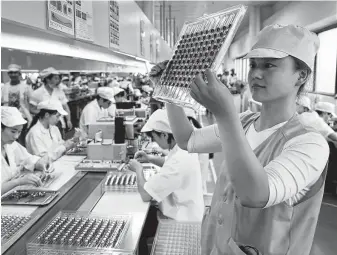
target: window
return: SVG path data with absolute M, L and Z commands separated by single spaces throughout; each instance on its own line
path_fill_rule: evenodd
M 239 59 L 235 59 L 235 71 L 237 75 L 237 79 L 246 82 L 248 82 L 249 63 L 249 59 L 237 58 Z
M 337 57 L 337 27 L 329 30 L 322 32 L 318 34 L 320 41 L 320 46 L 319 50 L 317 54 L 316 62 L 315 75 L 315 87 L 314 91 L 318 93 L 329 94 L 336 94 L 336 79 Z

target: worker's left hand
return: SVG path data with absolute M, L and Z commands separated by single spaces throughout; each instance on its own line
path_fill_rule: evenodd
M 142 166 L 141 163 L 140 163 L 136 160 L 135 159 L 131 159 L 128 164 L 129 171 L 130 170 L 134 172 L 140 171 L 142 170 Z
M 191 85 L 191 96 L 199 103 L 205 107 L 212 112 L 215 116 L 220 114 L 220 116 L 227 115 L 225 114 L 236 112 L 232 94 L 230 92 L 226 86 L 222 82 L 217 79 L 216 75 L 208 69 L 205 72 L 208 83 L 205 82 L 200 74 L 197 75 L 194 81 Z
M 67 126 L 70 131 L 73 127 L 72 123 L 69 119 L 67 122 Z

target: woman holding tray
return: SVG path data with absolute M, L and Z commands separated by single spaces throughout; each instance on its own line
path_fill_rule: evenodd
M 68 150 L 76 146 L 74 139 L 78 139 L 80 136 L 80 132 L 78 129 L 75 133 L 74 138 L 66 141 L 63 140 L 60 132 L 56 124 L 61 116 L 66 116 L 67 112 L 63 108 L 61 102 L 57 100 L 50 99 L 42 102 L 38 104 L 37 108 L 39 111 L 37 115 L 34 118 L 26 137 L 26 144 L 27 150 L 31 153 L 35 155 L 41 156 L 48 155 L 53 161 L 59 158 Z
M 201 75 L 197 76 L 191 86 L 191 94 L 193 98 L 212 112 L 218 124 L 200 129 L 193 129 L 181 108 L 168 104 L 167 109 L 171 127 L 179 147 L 190 152 L 221 152 L 224 160 L 213 197 L 211 208 L 204 216 L 202 231 L 202 254 L 238 254 L 289 255 L 294 254 L 309 255 L 313 241 L 323 194 L 327 160 L 329 155 L 329 147 L 323 136 L 301 122 L 296 112 L 296 98 L 301 94 L 313 69 L 315 56 L 319 47 L 319 40 L 317 36 L 304 28 L 293 25 L 284 26 L 274 25 L 264 28 L 259 34 L 256 43 L 245 57 L 250 59 L 249 83 L 253 99 L 262 103 L 261 113 L 244 112 L 237 116 L 232 96 L 226 87 L 207 69 L 206 74 L 208 82 L 207 86 Z M 156 76 L 157 68 L 152 72 L 152 76 Z
M 27 174 L 23 176 L 20 176 L 20 171 L 26 169 L 32 171 L 36 169 L 44 171 L 48 169 L 49 161 L 48 157 L 40 158 L 40 157 L 29 154 L 26 149 L 17 142 L 16 142 L 24 126 L 27 122 L 22 116 L 20 112 L 17 108 L 13 107 L 1 106 L 1 150 L 2 154 L 1 173 L 1 193 L 3 194 L 18 186 L 25 185 L 32 185 L 39 186 L 42 184 L 40 178 L 33 174 Z

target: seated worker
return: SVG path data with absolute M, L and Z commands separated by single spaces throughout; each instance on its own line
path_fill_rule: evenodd
M 330 116 L 333 116 L 334 112 L 334 105 L 326 102 L 320 102 L 315 105 L 316 111 L 312 111 L 311 106 L 311 102 L 310 98 L 305 96 L 301 96 L 296 103 L 297 111 L 300 115 L 301 122 L 306 125 L 314 128 L 325 137 L 328 141 L 332 142 L 337 149 L 337 134 L 328 124 L 330 120 Z
M 115 102 L 123 102 L 127 101 L 126 98 L 126 93 L 124 89 L 117 87 L 112 88 L 113 90 Z
M 116 110 L 114 92 L 114 88 L 104 87 L 99 87 L 97 90 L 97 94 L 96 98 L 85 106 L 82 112 L 80 119 L 79 125 L 81 130 L 88 133 L 88 125 L 89 125 L 104 117 L 115 117 Z
M 129 165 L 129 169 L 136 172 L 138 189 L 143 201 L 148 202 L 153 199 L 159 203 L 159 209 L 164 216 L 177 221 L 182 221 L 201 222 L 204 210 L 204 206 L 200 166 L 197 154 L 190 154 L 186 151 L 181 150 L 176 143 L 169 124 L 167 114 L 165 110 L 159 109 L 153 113 L 141 131 L 148 134 L 162 149 L 168 149 L 170 154 L 165 158 L 147 155 L 143 152 L 138 152 L 135 156 L 137 159 L 130 160 Z M 138 159 L 146 160 L 161 167 L 160 171 L 146 181 L 144 177 L 142 165 L 136 160 Z M 152 227 L 147 228 L 146 233 L 143 232 L 142 238 L 150 237 L 155 235 L 156 229 L 158 223 L 155 209 L 153 208 L 149 214 L 145 224 Z M 146 251 L 141 249 L 146 249 L 146 241 L 144 246 L 140 243 L 140 254 L 147 254 Z
M 28 152 L 34 155 L 43 156 L 47 154 L 50 158 L 54 161 L 61 157 L 66 151 L 76 146 L 76 144 L 72 138 L 66 141 L 63 140 L 60 132 L 56 125 L 59 120 L 60 116 L 66 116 L 67 112 L 62 108 L 62 104 L 58 100 L 54 100 L 50 99 L 42 102 L 38 104 L 37 108 L 39 112 L 34 118 L 32 124 L 26 137 L 26 145 Z M 79 131 L 76 131 L 74 137 L 74 138 L 78 138 L 80 136 Z
M 2 155 L 1 172 L 1 195 L 18 186 L 25 185 L 33 185 L 40 186 L 41 182 L 40 178 L 33 174 L 29 174 L 19 177 L 18 176 L 22 170 L 26 169 L 32 171 L 35 169 L 46 171 L 49 167 L 49 160 L 47 156 L 42 158 L 32 155 L 27 152 L 26 148 L 22 146 L 16 141 L 20 135 L 23 127 L 27 122 L 16 107 L 1 106 L 1 151 Z
M 61 103 L 64 109 L 68 114 L 66 117 L 67 121 L 67 125 L 68 129 L 72 129 L 72 126 L 70 110 L 68 104 L 68 100 L 63 90 L 58 87 L 60 82 L 60 73 L 55 69 L 50 67 L 40 72 L 40 77 L 43 81 L 43 85 L 34 91 L 31 95 L 29 103 L 30 103 L 30 110 L 34 115 L 38 113 L 37 105 L 41 102 L 50 99 L 59 100 Z M 62 124 L 62 128 L 65 129 L 66 127 L 62 118 L 60 120 Z

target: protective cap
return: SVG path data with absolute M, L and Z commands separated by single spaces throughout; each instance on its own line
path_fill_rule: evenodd
M 47 110 L 55 110 L 60 114 L 65 116 L 69 114 L 64 110 L 62 105 L 60 101 L 58 100 L 52 99 L 48 99 L 50 100 L 46 100 L 39 103 L 37 107 L 38 110 L 44 109 Z
M 297 105 L 298 104 L 309 109 L 310 111 L 311 109 L 311 101 L 309 97 L 305 96 L 300 96 L 297 101 Z
M 288 56 L 292 56 L 302 61 L 307 64 L 310 69 L 313 70 L 315 57 L 319 48 L 320 43 L 317 35 L 311 32 L 307 29 L 299 26 L 293 25 L 284 25 L 275 24 L 266 27 L 260 31 L 257 37 L 257 41 L 254 45 L 249 53 L 244 58 L 283 58 Z
M 62 81 L 69 81 L 69 77 L 68 76 L 64 76 L 63 78 L 62 76 Z
M 114 96 L 115 96 L 120 93 L 123 92 L 124 92 L 126 91 L 121 88 L 116 86 L 112 88 L 114 92 Z
M 315 110 L 332 114 L 334 118 L 336 116 L 335 111 L 335 105 L 331 103 L 327 102 L 318 102 L 315 106 Z
M 55 69 L 56 68 L 50 67 L 46 69 L 45 69 L 40 72 L 40 76 L 42 80 L 43 79 L 53 74 L 54 75 L 60 75 L 60 72 Z
M 12 127 L 25 124 L 28 122 L 22 117 L 22 115 L 19 110 L 15 107 L 1 106 L 1 123 L 7 127 Z
M 135 96 L 137 97 L 141 97 L 142 95 L 139 89 L 135 89 L 134 92 Z
M 8 67 L 8 72 L 20 72 L 21 70 L 21 66 L 20 66 L 16 64 L 10 64 Z
M 104 99 L 108 100 L 114 103 L 115 102 L 114 95 L 114 90 L 112 88 L 108 87 L 99 87 L 97 90 L 97 92 L 98 96 L 99 96 Z
M 149 85 L 144 85 L 143 87 L 142 85 L 142 90 L 148 93 L 152 92 L 153 91 L 153 87 L 152 89 Z
M 151 115 L 146 123 L 143 127 L 141 131 L 142 132 L 148 132 L 155 131 L 168 133 L 172 133 L 169 123 L 169 122 L 166 110 L 160 109 L 158 109 Z

